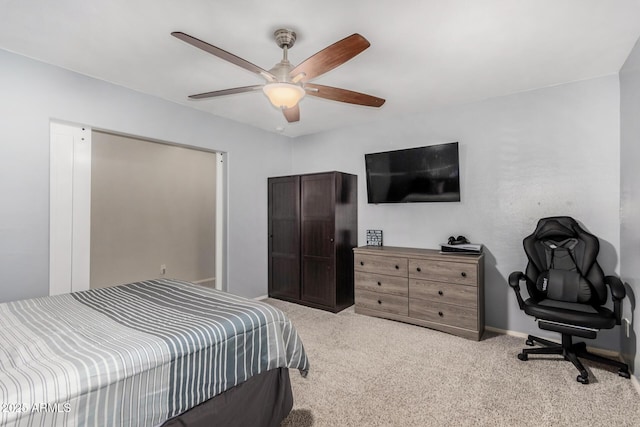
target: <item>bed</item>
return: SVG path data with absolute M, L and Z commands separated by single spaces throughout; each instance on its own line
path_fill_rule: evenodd
M 267 304 L 181 281 L 163 279 L 139 282 L 113 287 L 0 304 L 0 426 L 57 425 L 113 426 L 234 425 L 247 425 L 245 420 L 254 419 L 253 425 L 277 426 L 291 409 L 292 401 L 288 369 L 296 369 L 305 377 L 309 367 L 307 356 L 295 328 L 281 311 Z

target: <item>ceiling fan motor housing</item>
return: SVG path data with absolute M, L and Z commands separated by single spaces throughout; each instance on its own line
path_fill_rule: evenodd
M 283 83 L 283 82 L 290 83 L 292 82 L 290 75 L 290 72 L 293 67 L 289 61 L 284 59 L 278 63 L 274 65 L 275 66 L 268 71 L 275 76 L 278 82 Z

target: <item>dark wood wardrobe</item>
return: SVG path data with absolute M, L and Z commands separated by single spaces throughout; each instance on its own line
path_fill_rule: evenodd
M 353 248 L 357 246 L 357 176 L 340 172 L 319 173 L 268 178 L 268 227 L 269 237 L 268 260 L 268 292 L 270 297 L 276 298 L 334 312 L 340 311 L 354 304 Z

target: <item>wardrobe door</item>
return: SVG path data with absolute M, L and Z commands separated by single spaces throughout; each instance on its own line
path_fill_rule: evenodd
M 335 302 L 335 173 L 329 173 L 306 175 L 301 177 L 301 234 L 302 244 L 301 248 L 302 264 L 302 289 L 301 300 L 334 308 Z
M 269 296 L 279 298 L 300 300 L 300 177 L 295 175 L 290 177 L 268 178 L 268 229 L 269 235 L 268 262 L 268 288 Z

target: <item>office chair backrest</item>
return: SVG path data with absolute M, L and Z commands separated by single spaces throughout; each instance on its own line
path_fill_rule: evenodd
M 534 232 L 523 240 L 523 246 L 529 261 L 525 272 L 531 281 L 527 281 L 527 287 L 530 297 L 537 301 L 548 299 L 597 305 L 605 305 L 607 298 L 607 290 L 604 281 L 604 274 L 596 260 L 599 250 L 599 243 L 598 238 L 586 231 L 571 217 L 551 217 L 540 219 Z

